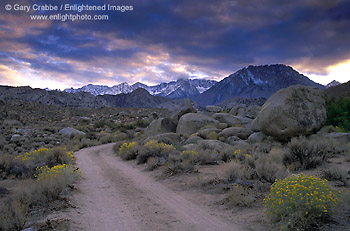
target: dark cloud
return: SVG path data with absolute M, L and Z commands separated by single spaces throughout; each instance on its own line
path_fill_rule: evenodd
M 0 50 L 6 58 L 0 57 L 2 64 L 11 63 L 14 69 L 22 62 L 29 63 L 31 68 L 35 71 L 58 73 L 76 76 L 80 83 L 95 82 L 99 79 L 106 81 L 135 81 L 140 80 L 152 82 L 190 77 L 201 72 L 201 77 L 217 77 L 230 73 L 250 64 L 283 63 L 303 66 L 307 65 L 307 70 L 316 73 L 325 73 L 328 66 L 350 59 L 350 2 L 346 0 L 297 0 L 291 1 L 269 0 L 223 0 L 219 1 L 205 0 L 173 0 L 169 1 L 157 0 L 126 0 L 122 1 L 107 1 L 110 3 L 134 6 L 134 11 L 122 13 L 108 11 L 109 21 L 43 22 L 30 22 L 26 13 L 5 12 L 1 4 L 0 31 Z M 103 4 L 107 2 L 90 0 L 80 2 L 86 4 Z M 33 56 L 25 57 L 19 53 L 24 49 Z M 174 70 L 174 65 L 187 66 L 180 71 Z M 51 0 L 51 4 L 61 4 L 62 0 Z M 38 3 L 39 1 L 29 0 L 24 2 Z

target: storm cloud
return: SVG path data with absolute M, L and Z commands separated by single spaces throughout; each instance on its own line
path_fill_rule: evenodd
M 76 87 L 89 83 L 114 85 L 123 82 L 134 83 L 138 81 L 153 84 L 183 78 L 199 77 L 219 80 L 245 66 L 275 63 L 283 63 L 292 66 L 301 71 L 314 74 L 327 74 L 328 67 L 350 60 L 350 2 L 346 0 L 298 0 L 290 1 L 268 0 L 223 0 L 219 1 L 205 0 L 140 0 L 106 1 L 83 1 L 84 4 L 97 5 L 107 4 L 132 5 L 134 11 L 124 12 L 92 12 L 96 14 L 108 14 L 108 21 L 38 21 L 30 20 L 29 13 L 23 12 L 5 11 L 3 1 L 0 13 L 0 84 L 21 84 L 18 79 L 9 82 L 10 76 L 28 76 L 38 79 L 66 83 L 61 85 Z M 22 4 L 40 3 L 40 1 L 23 1 L 16 1 Z M 50 4 L 61 4 L 62 0 L 52 0 Z M 48 12 L 37 12 L 37 14 L 48 14 Z

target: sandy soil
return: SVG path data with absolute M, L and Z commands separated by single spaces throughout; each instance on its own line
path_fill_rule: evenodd
M 185 196 L 175 190 L 170 189 L 167 185 L 155 180 L 152 175 L 142 171 L 140 166 L 136 166 L 131 162 L 125 162 L 116 157 L 112 150 L 113 144 L 106 145 L 84 149 L 76 153 L 77 161 L 77 165 L 83 173 L 83 178 L 77 186 L 78 191 L 73 194 L 71 203 L 77 207 L 55 215 L 51 218 L 70 219 L 70 230 L 130 230 L 134 231 L 139 230 L 213 230 L 217 231 L 222 230 L 252 230 L 244 227 L 231 219 L 227 219 L 227 213 L 224 217 L 224 211 L 216 210 L 211 208 L 205 204 L 199 204 L 197 200 L 192 200 L 189 198 L 196 198 L 195 194 Z

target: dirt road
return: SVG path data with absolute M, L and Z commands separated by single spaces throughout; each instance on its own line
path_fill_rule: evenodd
M 72 203 L 78 207 L 67 212 L 66 215 L 71 221 L 71 230 L 87 230 L 96 231 L 101 230 L 105 231 L 112 230 L 120 231 L 128 230 L 132 231 L 143 230 L 199 230 L 203 231 L 238 230 L 246 230 L 228 220 L 224 220 L 217 214 L 204 206 L 196 204 L 169 189 L 131 164 L 121 160 L 113 154 L 112 148 L 113 144 L 104 145 L 81 150 L 76 153 L 77 161 L 77 165 L 83 173 L 83 179 L 77 186 L 79 191 L 74 193 Z

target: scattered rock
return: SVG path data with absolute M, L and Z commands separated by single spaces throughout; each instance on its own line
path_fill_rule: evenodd
M 223 129 L 224 129 L 228 127 L 228 124 L 224 123 L 219 123 L 217 127 L 217 128 L 222 130 Z
M 143 141 L 146 143 L 151 140 L 156 140 L 156 141 L 168 144 L 180 144 L 182 140 L 180 135 L 175 133 L 162 133 L 164 134 L 160 134 L 153 136 L 149 137 Z
M 235 145 L 237 142 L 235 141 L 240 141 L 241 139 L 239 137 L 235 136 L 231 136 L 229 137 L 224 141 L 227 143 L 231 145 Z
M 329 133 L 324 135 L 326 136 L 325 137 L 331 138 L 340 143 L 341 144 L 349 144 L 350 142 L 350 133 Z
M 201 140 L 202 140 L 204 139 L 200 137 L 195 135 L 196 136 L 192 136 L 188 138 L 185 142 L 182 143 L 185 145 L 192 144 L 196 144 Z
M 223 149 L 227 147 L 230 147 L 230 145 L 226 143 L 216 140 L 200 140 L 199 142 L 198 140 L 198 145 L 199 145 L 206 148 L 206 149 L 210 149 L 215 150 L 219 152 Z
M 184 102 L 184 106 L 183 106 L 179 109 L 178 109 L 171 115 L 171 119 L 172 119 L 177 122 L 181 117 L 182 116 L 188 113 L 197 113 L 197 110 L 193 108 L 191 101 L 189 99 L 185 99 Z
M 223 109 L 221 107 L 213 105 L 209 105 L 207 106 L 206 107 L 206 111 L 211 112 L 217 113 L 222 111 Z
M 80 117 L 78 120 L 78 124 L 85 125 L 87 125 L 91 123 L 92 119 L 88 117 Z
M 190 135 L 196 132 L 202 128 L 207 125 L 211 125 L 215 127 L 217 127 L 219 123 L 218 121 L 202 114 L 196 113 L 190 113 L 183 115 L 180 119 L 177 126 L 176 132 L 180 134 L 186 134 Z
M 267 140 L 267 136 L 264 133 L 260 132 L 254 132 L 256 133 L 252 133 L 248 138 L 248 141 L 254 143 L 258 143 L 263 142 L 266 138 Z
M 218 121 L 222 123 L 226 123 L 229 126 L 239 126 L 243 124 L 242 120 L 239 118 L 226 113 L 216 113 L 211 117 Z
M 8 111 L 7 116 L 8 119 L 10 120 L 14 120 L 21 121 L 21 117 L 20 116 L 17 112 L 13 111 Z
M 76 135 L 85 135 L 85 133 L 76 129 L 69 127 L 67 127 L 62 129 L 59 131 L 59 135 L 60 134 L 64 136 L 67 136 L 72 137 Z
M 19 134 L 15 134 L 11 136 L 11 142 L 19 142 L 25 140 L 25 137 L 24 137 Z
M 336 132 L 332 133 L 328 133 L 318 132 L 319 133 L 310 136 L 309 139 L 310 140 L 314 140 L 312 139 L 319 140 L 324 140 L 328 138 L 333 140 L 340 144 L 346 144 L 350 143 L 350 133 L 340 133 Z
M 236 136 L 243 140 L 249 139 L 248 138 L 253 132 L 249 129 L 242 127 L 230 127 L 225 129 L 219 133 L 219 137 L 222 137 L 227 138 L 232 136 Z
M 242 104 L 237 104 L 239 105 L 235 105 L 230 111 L 229 114 L 233 115 L 234 116 L 239 116 L 243 117 L 245 114 L 246 109 L 246 105 Z
M 211 138 L 210 135 L 212 133 L 218 133 L 222 130 L 215 128 L 208 128 L 203 130 L 202 130 L 198 132 L 198 135 L 203 138 L 205 139 L 209 139 Z
M 152 136 L 154 136 L 158 134 L 167 133 L 172 133 L 176 131 L 176 125 L 172 119 L 168 118 L 161 118 L 159 119 L 153 120 L 149 126 L 145 129 L 145 134 L 147 137 Z
M 248 142 L 244 140 L 238 140 L 236 141 L 232 140 L 228 140 L 229 144 L 233 146 L 239 146 L 241 148 L 248 148 L 249 146 Z
M 261 109 L 261 107 L 257 105 L 252 105 L 247 108 L 245 116 L 251 119 L 255 119 L 258 115 Z
M 308 135 L 317 132 L 324 124 L 326 119 L 326 115 L 324 94 L 320 89 L 316 88 L 296 85 L 278 91 L 269 98 L 263 106 L 258 116 L 254 120 L 251 127 L 253 131 L 261 131 L 267 135 L 273 136 L 277 139 L 283 140 L 302 135 Z
M 3 121 L 4 125 L 11 126 L 22 126 L 22 123 L 20 121 L 16 120 L 13 120 L 7 119 Z

